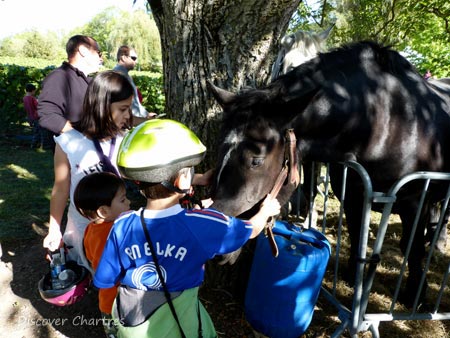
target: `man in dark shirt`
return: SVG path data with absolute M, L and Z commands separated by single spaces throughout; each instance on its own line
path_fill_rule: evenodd
M 51 146 L 54 151 L 54 146 L 53 135 L 58 135 L 73 128 L 71 123 L 78 121 L 82 112 L 82 107 L 85 94 L 88 85 L 91 79 L 87 76 L 98 71 L 103 61 L 98 44 L 93 38 L 82 35 L 75 35 L 69 39 L 66 45 L 66 50 L 69 61 L 64 61 L 62 65 L 50 73 L 43 82 L 43 86 L 39 97 L 38 110 L 40 126 L 48 130 L 51 135 Z

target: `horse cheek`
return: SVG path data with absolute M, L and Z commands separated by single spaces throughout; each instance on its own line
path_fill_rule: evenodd
M 249 170 L 247 175 L 248 177 L 245 184 L 244 188 L 244 192 L 246 196 L 246 200 L 249 208 L 265 197 L 269 192 L 271 187 L 266 182 L 272 182 L 273 178 L 268 177 L 267 172 L 265 167 L 262 167 L 257 170 Z

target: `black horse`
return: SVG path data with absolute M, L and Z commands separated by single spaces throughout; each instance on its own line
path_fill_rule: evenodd
M 293 128 L 297 138 L 297 150 L 302 159 L 330 163 L 352 159 L 363 165 L 371 177 L 374 191 L 386 191 L 403 175 L 416 171 L 450 171 L 450 100 L 444 89 L 439 90 L 432 84 L 424 80 L 407 60 L 394 50 L 372 42 L 359 42 L 321 54 L 277 79 L 265 88 L 247 90 L 235 94 L 211 85 L 210 89 L 224 111 L 215 182 L 212 193 L 215 208 L 233 215 L 250 215 L 258 206 L 260 201 L 271 189 L 284 160 L 284 134 L 286 129 Z M 430 219 L 429 211 L 432 205 L 444 197 L 438 186 L 434 188 L 432 196 L 427 202 L 408 261 L 409 272 L 405 294 L 417 290 L 422 272 L 422 261 L 425 254 L 425 224 Z M 351 241 L 351 260 L 355 260 L 358 241 L 362 208 L 361 203 L 362 186 L 351 174 L 348 178 L 345 210 Z M 407 190 L 401 190 L 393 212 L 400 214 L 403 226 L 403 234 L 400 246 L 404 253 L 410 233 L 421 187 L 411 187 Z M 285 203 L 293 190 L 293 186 L 284 186 L 278 197 L 281 203 Z M 330 174 L 333 191 L 337 192 L 340 188 L 339 175 L 335 175 L 333 166 Z

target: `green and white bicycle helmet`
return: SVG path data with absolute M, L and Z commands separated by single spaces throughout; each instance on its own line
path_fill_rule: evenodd
M 185 125 L 176 121 L 167 119 L 153 119 L 145 122 L 137 126 L 126 135 L 121 143 L 118 154 L 117 163 L 120 172 L 123 177 L 133 180 L 151 183 L 159 183 L 169 179 L 182 168 L 193 167 L 201 162 L 206 152 L 206 148 L 195 134 Z

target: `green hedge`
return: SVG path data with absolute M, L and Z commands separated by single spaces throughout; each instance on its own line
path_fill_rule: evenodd
M 37 88 L 36 95 L 39 95 L 40 87 L 43 80 L 47 74 L 55 68 L 55 66 L 48 66 L 43 68 L 13 64 L 0 63 L 0 133 L 9 133 L 14 130 L 17 124 L 26 120 L 26 116 L 23 105 L 23 97 L 25 94 L 25 84 L 30 83 L 35 84 Z M 147 110 L 158 114 L 164 112 L 165 101 L 163 93 L 163 88 L 162 75 L 154 73 L 145 73 L 133 72 L 133 78 L 143 97 L 143 103 Z M 6 62 L 3 58 L 0 62 Z
M 164 112 L 165 108 L 165 98 L 163 88 L 163 78 L 161 74 L 153 75 L 132 75 L 134 81 L 136 86 L 142 94 L 143 98 L 143 104 L 149 112 L 153 112 L 159 114 Z
M 8 133 L 17 123 L 26 120 L 26 114 L 23 105 L 23 97 L 25 94 L 25 85 L 28 83 L 33 83 L 38 86 L 45 77 L 54 67 L 49 67 L 42 69 L 31 67 L 27 67 L 15 65 L 0 65 L 0 125 L 2 133 Z

